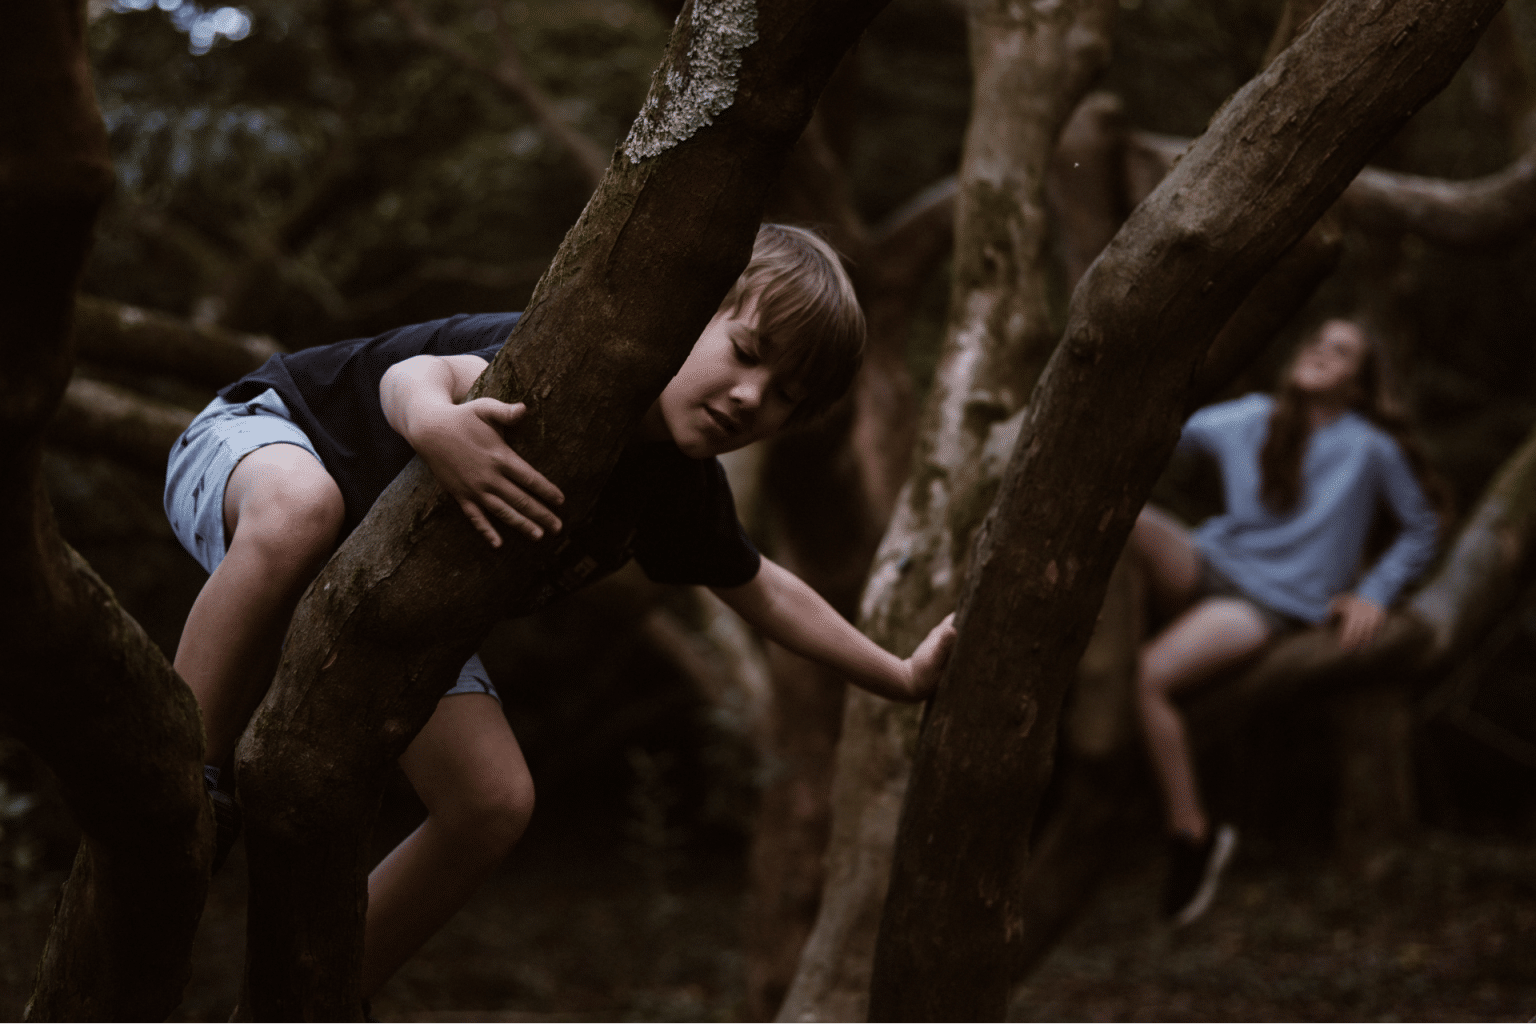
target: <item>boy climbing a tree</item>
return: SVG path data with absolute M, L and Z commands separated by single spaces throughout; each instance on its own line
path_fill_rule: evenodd
M 936 627 L 910 659 L 902 660 L 872 644 L 795 575 L 759 555 L 738 523 L 729 487 L 717 457 L 825 411 L 847 388 L 859 363 L 865 327 L 851 284 L 831 247 L 803 229 L 768 224 L 759 230 L 751 261 L 643 421 L 586 520 L 567 529 L 557 514 L 563 495 L 508 445 L 502 432 L 524 416 L 524 406 L 466 395 L 515 325 L 518 313 L 459 316 L 275 358 L 220 393 L 173 447 L 167 474 L 166 509 L 176 535 L 212 575 L 189 614 L 174 664 L 198 698 L 207 735 L 206 776 L 220 817 L 221 860 L 238 828 L 238 808 L 221 785 L 240 735 L 271 681 L 289 620 L 304 589 L 411 456 L 418 454 L 489 545 L 498 546 L 507 527 L 536 540 L 557 534 L 555 558 L 542 587 L 540 603 L 595 581 L 635 558 L 653 581 L 707 585 L 766 637 L 842 672 L 856 685 L 891 699 L 922 700 L 934 688 L 955 634 L 949 620 Z M 400 761 L 428 812 L 425 822 L 381 862 L 369 877 L 362 988 L 369 996 L 464 903 L 521 836 L 533 809 L 533 781 L 480 660 L 472 657 Z

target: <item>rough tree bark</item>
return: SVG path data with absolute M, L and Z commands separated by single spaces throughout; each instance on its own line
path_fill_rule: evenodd
M 724 0 L 686 5 L 640 115 L 601 185 L 540 283 L 513 337 L 478 384 L 479 392 L 529 402 L 530 414 L 512 437 L 521 452 L 563 488 L 567 522 L 580 521 L 639 418 L 675 371 L 747 257 L 766 193 L 840 56 L 879 7 L 878 0 L 837 2 Z M 535 605 L 557 537 L 537 545 L 512 541 L 491 555 L 418 462 L 404 471 L 308 590 L 295 617 L 275 684 L 240 744 L 237 775 L 247 814 L 252 889 L 244 1005 L 258 1017 L 357 1019 L 365 840 L 387 766 L 428 718 L 443 688 L 494 620 Z
M 202 734 L 194 700 L 158 650 L 81 558 L 60 539 L 39 474 L 42 433 L 64 390 L 71 369 L 70 312 L 97 212 L 113 180 L 104 130 L 94 102 L 83 46 L 84 4 L 30 0 L 0 7 L 0 85 L 10 100 L 0 112 L 0 321 L 0 419 L 7 442 L 0 449 L 0 642 L 8 656 L 0 684 L 0 727 L 26 742 L 53 770 L 85 837 L 58 906 L 27 1015 L 34 1019 L 160 1019 L 176 1007 L 189 974 L 188 954 L 207 884 L 212 822 L 200 777 Z
M 1499 5 L 1493 0 L 1362 2 L 1327 5 L 1274 63 L 1233 97 L 1154 194 L 1137 209 L 1078 287 L 1063 340 L 1036 390 L 992 512 L 980 533 L 959 611 L 960 638 L 918 741 L 876 959 L 870 1014 L 885 1019 L 1000 1019 L 1005 1010 L 1020 922 L 1017 889 L 1035 808 L 1050 772 L 1060 702 L 1085 645 L 1115 559 L 1184 422 L 1193 379 L 1212 339 L 1267 268 L 1330 206 L 1377 145 L 1448 80 Z
M 1049 8 L 979 5 L 970 12 L 975 96 L 955 204 L 955 276 L 946 341 L 920 432 L 912 471 L 880 549 L 861 605 L 861 624 L 874 640 L 906 654 L 953 605 L 961 553 L 990 501 L 998 467 L 982 460 L 995 426 L 1020 409 L 1053 341 L 1044 281 L 1049 257 L 1045 210 L 1046 163 L 1065 120 L 1108 59 L 1109 4 L 1091 0 Z M 864 1015 L 870 961 L 908 759 L 907 747 L 918 712 L 849 691 L 837 759 L 833 824 L 821 910 L 779 1017 L 786 1020 L 860 1019 Z

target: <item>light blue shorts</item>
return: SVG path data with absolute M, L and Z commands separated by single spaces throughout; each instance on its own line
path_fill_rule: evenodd
M 233 403 L 217 397 L 195 418 L 171 449 L 167 468 L 164 507 L 173 531 L 180 543 L 211 575 L 228 552 L 223 520 L 224 493 L 235 466 L 250 452 L 273 443 L 295 444 L 324 464 L 306 434 L 293 422 L 288 408 L 276 391 L 269 389 L 251 400 Z M 485 693 L 501 701 L 477 654 L 465 664 L 455 684 L 444 694 Z

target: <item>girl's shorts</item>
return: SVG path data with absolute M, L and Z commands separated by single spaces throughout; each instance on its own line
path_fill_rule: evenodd
M 1248 595 L 1233 581 L 1214 566 L 1204 553 L 1199 552 L 1199 574 L 1195 591 L 1195 600 L 1212 597 L 1240 598 L 1253 606 L 1270 631 L 1270 638 L 1274 639 L 1304 627 L 1307 623 L 1261 604 Z
M 231 402 L 217 396 L 192 422 L 173 446 L 168 460 L 164 507 L 174 533 L 182 545 L 211 575 L 228 552 L 223 519 L 224 490 L 235 467 L 249 453 L 272 443 L 294 444 L 323 464 L 310 439 L 294 422 L 286 405 L 275 390 L 270 389 L 245 402 Z M 444 694 L 485 693 L 500 699 L 477 654 L 465 664 L 455 684 Z

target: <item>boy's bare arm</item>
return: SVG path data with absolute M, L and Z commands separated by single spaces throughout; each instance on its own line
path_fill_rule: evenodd
M 451 494 L 474 526 L 494 548 L 502 543 L 492 520 L 499 520 L 536 540 L 562 526 L 551 508 L 564 502 L 561 492 L 506 444 L 503 430 L 521 419 L 526 406 L 484 397 L 458 405 L 488 363 L 475 355 L 439 356 L 421 355 L 391 366 L 380 382 L 380 398 L 388 423 L 415 448 L 442 487 Z
M 764 557 L 756 578 L 737 588 L 714 588 L 714 593 L 770 639 L 803 656 L 822 663 L 842 673 L 862 689 L 893 700 L 912 701 L 929 697 L 937 683 L 955 639 L 952 614 L 933 629 L 910 658 L 903 661 L 880 647 L 857 630 L 809 586 L 792 573 Z

